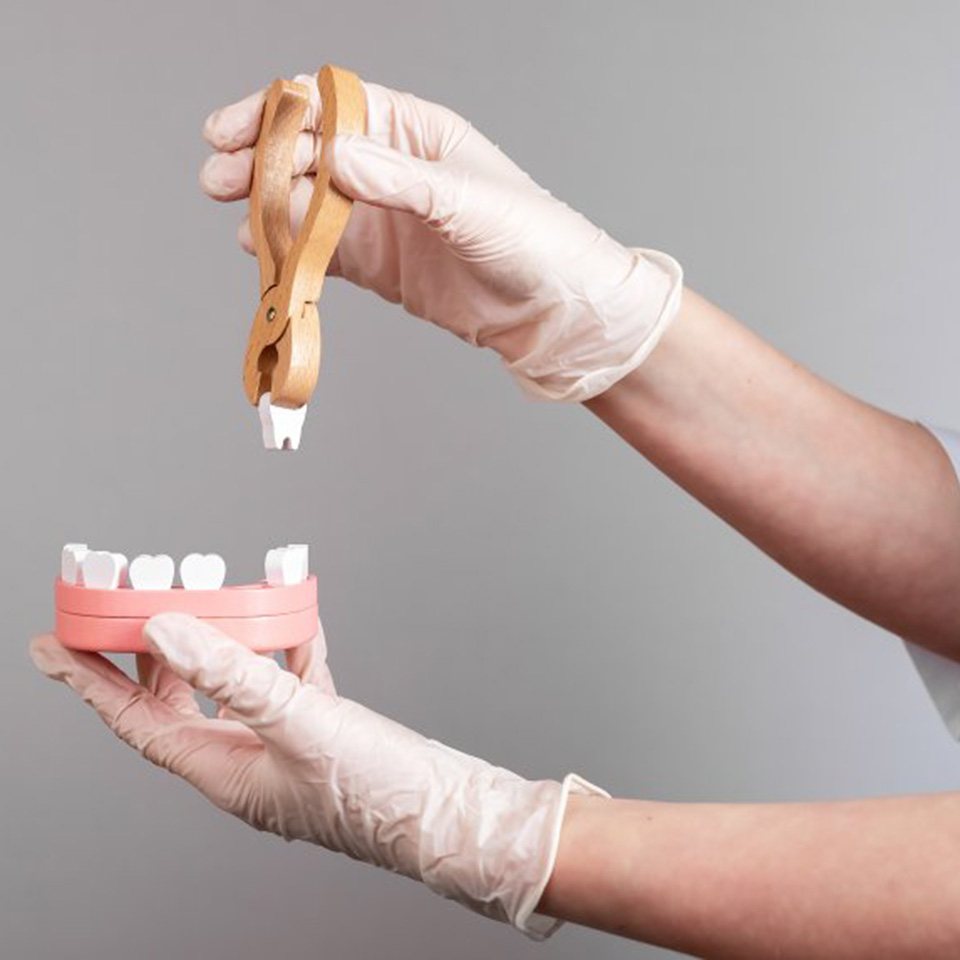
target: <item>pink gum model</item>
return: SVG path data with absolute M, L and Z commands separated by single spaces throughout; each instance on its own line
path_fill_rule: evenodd
M 55 586 L 56 616 L 55 634 L 64 646 L 80 650 L 125 653 L 148 652 L 141 632 L 146 621 L 159 612 L 184 612 L 204 620 L 255 651 L 266 652 L 295 647 L 312 639 L 318 630 L 317 588 L 315 576 L 311 575 L 303 582 L 289 586 L 271 586 L 265 583 L 225 587 L 218 590 L 188 590 L 180 588 L 156 591 L 125 588 L 107 590 L 75 586 L 58 579 Z

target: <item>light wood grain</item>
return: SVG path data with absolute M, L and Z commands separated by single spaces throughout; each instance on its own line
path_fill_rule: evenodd
M 329 264 L 348 220 L 353 202 L 336 188 L 321 157 L 318 163 L 314 192 L 303 223 L 295 241 L 291 238 L 289 204 L 294 146 L 309 104 L 309 92 L 301 85 L 277 79 L 268 90 L 255 158 L 250 203 L 251 230 L 260 268 L 261 300 L 251 331 L 244 363 L 244 388 L 250 402 L 256 406 L 261 395 L 269 390 L 273 404 L 298 408 L 309 401 L 317 381 L 321 352 L 318 300 Z M 317 80 L 321 96 L 323 145 L 340 132 L 366 132 L 366 102 L 362 85 L 355 73 L 328 65 L 320 70 Z

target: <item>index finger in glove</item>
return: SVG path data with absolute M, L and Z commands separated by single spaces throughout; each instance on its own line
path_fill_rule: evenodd
M 231 151 L 252 145 L 257 141 L 266 94 L 266 89 L 262 89 L 241 100 L 218 109 L 208 116 L 203 126 L 203 135 L 207 142 L 218 150 Z
M 254 148 L 246 147 L 233 152 L 218 152 L 210 155 L 201 167 L 199 179 L 202 190 L 213 199 L 223 202 L 231 202 L 249 197 L 252 182 L 254 159 Z M 312 132 L 299 133 L 295 146 L 291 174 L 295 183 L 303 174 L 316 171 L 317 159 L 316 153 L 318 141 Z
M 449 155 L 471 128 L 469 123 L 453 111 L 441 105 L 377 84 L 363 82 L 367 105 L 366 135 L 384 145 L 403 150 L 422 159 L 437 160 Z M 208 143 L 219 151 L 233 152 L 254 145 L 258 139 L 266 91 L 262 89 L 239 101 L 215 110 L 205 121 L 203 134 Z M 315 75 L 299 74 L 293 80 L 308 89 L 310 101 L 302 126 L 303 131 L 319 132 L 322 118 L 322 105 Z
M 217 109 L 206 118 L 203 128 L 204 139 L 217 150 L 230 152 L 253 146 L 258 139 L 267 89 L 263 88 L 240 100 Z M 309 91 L 310 102 L 302 126 L 303 131 L 316 131 L 321 113 L 319 92 L 316 77 L 305 74 L 294 76 L 294 82 L 301 84 Z

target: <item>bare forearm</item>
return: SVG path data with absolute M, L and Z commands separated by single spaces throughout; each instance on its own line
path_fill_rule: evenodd
M 807 960 L 812 957 L 834 960 L 952 960 L 960 955 L 960 793 L 837 803 L 765 805 L 675 804 L 573 797 L 565 820 L 556 867 L 538 909 L 546 914 L 708 958 Z
M 935 439 L 921 427 L 881 411 L 839 391 L 785 357 L 698 295 L 688 291 L 678 320 L 643 366 L 587 406 L 653 463 L 784 566 L 821 591 L 875 622 L 948 655 L 960 656 L 960 491 L 951 465 Z

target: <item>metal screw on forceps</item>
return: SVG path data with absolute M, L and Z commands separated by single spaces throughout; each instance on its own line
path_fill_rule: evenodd
M 290 195 L 295 144 L 310 105 L 310 91 L 303 85 L 279 79 L 272 82 L 265 100 L 260 136 L 256 147 L 250 201 L 250 226 L 259 266 L 261 299 L 249 337 L 243 372 L 244 389 L 250 403 L 258 408 L 266 448 L 297 450 L 307 406 L 317 381 L 321 352 L 318 301 L 329 263 L 349 218 L 353 201 L 336 188 L 320 156 L 313 195 L 298 237 L 293 241 L 290 225 Z M 362 85 L 355 73 L 326 64 L 316 77 L 322 105 L 322 146 L 339 133 L 365 133 L 366 103 Z

